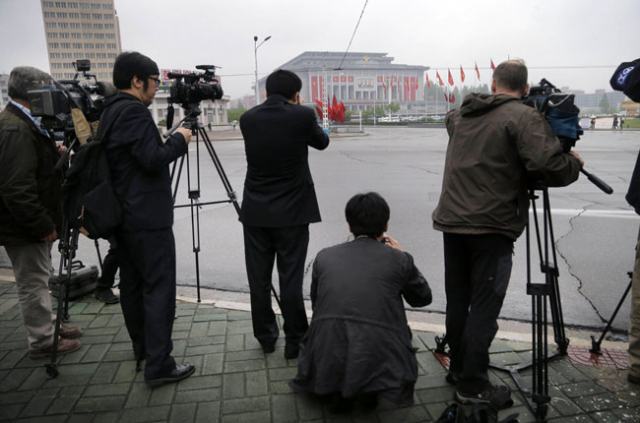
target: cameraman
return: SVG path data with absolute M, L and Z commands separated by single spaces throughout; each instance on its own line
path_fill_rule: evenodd
M 40 126 L 40 120 L 30 114 L 28 92 L 50 86 L 53 79 L 47 74 L 33 67 L 16 67 L 10 74 L 7 91 L 12 100 L 0 114 L 0 245 L 5 247 L 12 264 L 17 287 L 20 308 L 24 325 L 27 331 L 30 356 L 36 358 L 51 355 L 54 334 L 51 300 L 48 287 L 51 265 L 51 243 L 57 240 L 62 218 L 62 172 L 55 170 L 58 153 L 55 143 Z M 61 325 L 57 353 L 64 354 L 78 350 L 81 346 L 80 340 L 72 339 L 81 335 L 82 331 L 78 328 L 72 328 Z
M 441 197 L 432 215 L 434 228 L 443 232 L 445 265 L 446 315 L 446 330 L 451 360 L 447 381 L 457 384 L 455 398 L 462 403 L 491 403 L 499 409 L 512 405 L 509 387 L 491 385 L 488 376 L 489 348 L 498 328 L 497 321 L 510 278 L 514 242 L 521 234 L 527 222 L 529 203 L 528 189 L 531 183 L 541 183 L 547 186 L 566 186 L 577 180 L 583 161 L 576 152 L 564 154 L 560 142 L 538 111 L 518 101 L 529 91 L 527 68 L 522 61 L 512 60 L 501 63 L 495 70 L 491 86 L 493 94 L 469 94 L 460 108 L 447 113 L 446 124 L 450 138 L 447 150 Z
M 116 57 L 113 73 L 113 83 L 121 92 L 107 100 L 100 124 L 106 126 L 115 118 L 112 131 L 104 139 L 114 187 L 121 200 L 123 209 L 123 223 L 116 235 L 120 268 L 120 283 L 121 305 L 138 364 L 146 357 L 145 380 L 149 386 L 157 386 L 186 378 L 194 372 L 194 365 L 189 363 L 178 365 L 170 354 L 172 350 L 171 334 L 175 312 L 176 286 L 176 268 L 175 243 L 172 230 L 173 218 L 173 202 L 168 164 L 187 152 L 192 132 L 182 127 L 164 144 L 147 106 L 152 103 L 159 85 L 159 69 L 154 61 L 138 52 L 125 52 Z

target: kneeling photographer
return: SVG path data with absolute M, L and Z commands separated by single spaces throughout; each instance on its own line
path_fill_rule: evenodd
M 172 228 L 173 222 L 173 204 L 169 164 L 187 152 L 191 136 L 191 130 L 180 128 L 164 144 L 148 108 L 154 98 L 159 85 L 159 68 L 153 60 L 137 52 L 125 52 L 116 57 L 112 80 L 120 92 L 106 101 L 98 137 L 104 142 L 115 191 L 121 200 L 123 215 L 122 225 L 116 233 L 120 268 L 120 289 L 122 310 L 138 363 L 145 358 L 145 382 L 152 387 L 186 378 L 194 372 L 193 364 L 177 364 L 171 355 L 172 347 L 171 335 L 175 311 L 176 287 L 176 267 L 175 244 Z
M 569 185 L 576 180 L 584 163 L 576 152 L 564 153 L 560 142 L 549 125 L 537 110 L 519 101 L 529 90 L 527 69 L 522 61 L 510 60 L 500 64 L 493 73 L 492 94 L 469 94 L 460 108 L 447 113 L 446 125 L 450 138 L 447 150 L 442 189 L 439 203 L 432 215 L 434 229 L 442 231 L 444 242 L 447 341 L 450 347 L 450 367 L 447 381 L 457 385 L 455 396 L 460 403 L 490 403 L 499 410 L 513 404 L 508 386 L 493 386 L 488 378 L 489 348 L 498 330 L 497 321 L 510 279 L 514 241 L 521 235 L 528 220 L 529 197 L 528 190 L 532 183 L 553 187 Z

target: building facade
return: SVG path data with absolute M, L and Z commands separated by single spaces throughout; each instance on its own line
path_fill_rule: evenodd
M 347 53 L 331 52 L 304 52 L 278 68 L 295 72 L 301 79 L 303 83 L 301 94 L 307 103 L 316 103 L 317 100 L 322 101 L 325 96 L 332 102 L 334 95 L 338 103 L 342 101 L 346 110 L 357 111 L 371 110 L 375 107 L 383 106 L 389 103 L 398 103 L 403 110 L 425 109 L 424 86 L 424 73 L 429 67 L 418 65 L 393 64 L 394 57 L 388 57 L 386 53 L 362 52 Z M 266 98 L 265 77 L 259 80 L 260 95 L 261 103 Z
M 8 93 L 8 83 L 9 75 L 0 73 L 0 110 L 4 109 L 4 107 L 8 104 L 9 100 Z
M 51 74 L 55 79 L 62 80 L 73 79 L 76 73 L 73 64 L 80 59 L 89 59 L 92 65 L 90 74 L 95 74 L 99 81 L 112 81 L 112 74 L 115 58 L 122 51 L 118 18 L 114 6 L 114 0 L 49 1 L 41 0 L 44 26 Z

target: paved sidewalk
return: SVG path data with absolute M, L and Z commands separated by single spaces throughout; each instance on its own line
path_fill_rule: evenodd
M 276 422 L 433 422 L 452 400 L 454 390 L 445 381 L 445 371 L 431 351 L 434 347 L 434 333 L 414 331 L 414 342 L 420 367 L 413 407 L 400 408 L 382 401 L 374 412 L 358 408 L 350 415 L 334 415 L 319 403 L 305 395 L 292 393 L 287 383 L 296 374 L 296 360 L 283 359 L 284 341 L 279 339 L 275 353 L 265 355 L 253 337 L 249 312 L 219 308 L 209 305 L 179 302 L 173 331 L 174 355 L 178 361 L 190 361 L 196 365 L 196 374 L 181 382 L 150 390 L 144 383 L 142 373 L 136 373 L 132 350 L 119 305 L 106 306 L 89 297 L 71 304 L 71 325 L 79 325 L 85 332 L 81 339 L 84 345 L 81 350 L 63 357 L 57 378 L 48 380 L 43 366 L 48 360 L 32 360 L 27 356 L 26 335 L 21 320 L 14 283 L 0 281 L 0 420 L 39 422 Z M 625 371 L 574 365 L 566 357 L 551 364 L 551 406 L 548 418 L 554 422 L 640 422 L 640 388 L 628 386 Z M 518 363 L 528 358 L 527 344 L 495 340 L 492 350 L 492 361 L 502 363 Z M 520 422 L 534 421 L 518 392 L 515 407 L 501 413 L 501 418 L 513 412 L 520 412 Z M 514 386 L 506 372 L 494 372 L 491 377 Z

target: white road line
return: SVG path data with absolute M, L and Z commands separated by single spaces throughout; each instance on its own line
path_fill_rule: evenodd
M 623 219 L 639 219 L 640 217 L 633 210 L 608 210 L 588 209 L 585 211 L 582 209 L 556 209 L 552 207 L 551 209 L 552 215 L 561 215 L 576 216 L 580 214 L 583 217 L 599 217 Z M 543 211 L 538 207 L 538 212 L 539 214 Z M 531 215 L 531 210 L 529 212 Z

